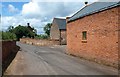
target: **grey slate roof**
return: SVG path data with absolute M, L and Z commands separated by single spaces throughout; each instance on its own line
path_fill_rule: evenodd
M 79 11 L 70 18 L 69 19 L 68 21 L 72 21 L 85 16 L 88 15 L 101 11 L 111 8 L 115 7 L 116 6 L 120 5 L 120 1 L 118 2 L 96 2 L 86 6 Z
M 59 28 L 60 29 L 66 29 L 66 19 L 56 18 L 54 18 L 54 22 L 55 21 Z

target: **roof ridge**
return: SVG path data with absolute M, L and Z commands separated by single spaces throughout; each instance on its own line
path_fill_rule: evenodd
M 63 20 L 66 18 L 53 18 L 56 19 L 62 19 L 60 20 L 64 19 Z
M 70 18 L 74 16 L 79 12 L 85 8 L 97 2 L 93 2 L 93 3 L 87 5 L 82 7 L 82 8 L 73 15 L 70 17 Z

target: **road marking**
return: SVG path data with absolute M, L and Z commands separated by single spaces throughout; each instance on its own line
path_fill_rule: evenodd
M 44 60 L 40 55 L 39 57 L 40 59 L 44 61 Z

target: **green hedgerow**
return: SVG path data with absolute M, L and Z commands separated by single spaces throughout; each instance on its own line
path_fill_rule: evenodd
M 14 33 L 8 32 L 2 32 L 2 40 L 16 40 L 16 35 Z

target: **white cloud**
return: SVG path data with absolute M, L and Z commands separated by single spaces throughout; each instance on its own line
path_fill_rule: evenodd
M 29 16 L 29 17 L 34 15 L 38 16 L 36 15 L 40 15 L 39 12 L 40 14 L 40 10 L 38 4 L 36 2 L 32 3 L 34 2 L 30 2 L 28 3 L 23 5 L 22 14 L 24 16 Z
M 15 27 L 19 25 L 21 25 L 26 26 L 29 21 L 30 25 L 36 29 L 37 29 L 37 33 L 40 34 L 41 32 L 45 32 L 43 30 L 43 28 L 45 24 L 45 22 L 41 22 L 41 20 L 37 19 L 25 19 L 24 17 L 20 16 L 6 16 L 1 18 L 3 19 L 1 20 L 2 24 L 2 30 L 7 30 L 9 26 L 14 26 Z
M 28 3 L 23 5 L 22 12 L 21 13 L 24 17 L 29 18 L 41 18 L 43 21 L 48 20 L 55 17 L 65 17 L 76 11 L 80 9 L 81 6 L 82 8 L 83 4 L 81 2 L 77 3 L 78 2 L 73 3 L 69 2 L 68 3 L 60 2 L 56 3 L 58 2 L 54 3 L 56 2 L 36 2 L 32 1 L 34 2 L 30 2 Z
M 13 6 L 14 5 L 9 4 L 8 7 L 8 11 L 12 13 L 15 13 L 19 11 L 18 9 Z
M 61 3 L 46 2 L 36 2 L 32 1 L 34 2 L 30 2 L 23 5 L 21 13 L 22 18 L 19 18 L 19 21 L 22 21 L 18 23 L 20 24 L 21 23 L 26 24 L 27 22 L 31 23 L 31 25 L 35 27 L 37 29 L 38 33 L 44 32 L 43 29 L 43 28 L 45 25 L 46 24 L 49 22 L 52 22 L 52 19 L 55 17 L 65 17 L 74 13 L 80 9 L 83 5 L 84 4 L 78 3 L 67 3 L 59 2 Z

